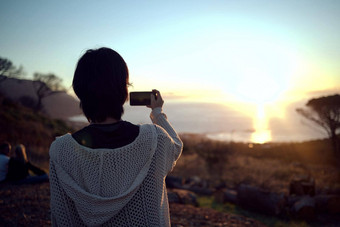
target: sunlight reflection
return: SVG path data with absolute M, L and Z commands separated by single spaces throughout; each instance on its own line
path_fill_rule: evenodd
M 268 123 L 268 119 L 266 115 L 264 105 L 258 105 L 257 110 L 256 118 L 254 120 L 254 127 L 255 131 L 251 136 L 251 141 L 255 143 L 263 143 L 271 141 L 271 131 L 269 130 Z

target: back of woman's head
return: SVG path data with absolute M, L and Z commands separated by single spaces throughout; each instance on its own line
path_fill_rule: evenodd
M 15 151 L 15 156 L 16 156 L 15 158 L 20 161 L 26 163 L 28 161 L 26 151 L 25 146 L 21 144 L 20 144 L 16 146 Z
M 129 83 L 129 75 L 127 66 L 123 58 L 118 53 L 111 49 L 107 48 L 102 48 L 98 49 L 89 49 L 79 60 L 74 74 L 73 83 L 73 90 L 80 100 L 80 104 L 83 111 L 88 120 L 92 122 L 101 122 L 109 117 L 120 120 L 123 113 L 124 112 L 123 105 L 127 99 L 128 95 L 128 91 L 127 87 Z

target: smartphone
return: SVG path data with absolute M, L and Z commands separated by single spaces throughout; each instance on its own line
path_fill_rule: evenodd
M 151 94 L 153 94 L 153 92 L 148 92 L 145 91 L 141 92 L 130 92 L 129 99 L 130 97 L 130 105 L 133 106 L 146 106 L 151 104 Z

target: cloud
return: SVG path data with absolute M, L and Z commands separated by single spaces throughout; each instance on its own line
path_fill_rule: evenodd
M 179 95 L 174 93 L 175 92 L 166 92 L 161 94 L 163 98 L 163 99 L 168 100 L 172 100 L 185 99 L 189 97 L 182 94 Z
M 337 88 L 332 88 L 320 90 L 316 90 L 307 92 L 307 95 L 312 96 L 322 96 L 329 95 L 340 94 L 340 87 L 335 87 Z

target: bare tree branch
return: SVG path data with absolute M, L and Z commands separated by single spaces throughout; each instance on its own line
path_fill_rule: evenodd
M 62 84 L 62 79 L 57 76 L 53 74 L 47 74 L 35 73 L 33 76 L 34 81 L 33 84 L 34 87 L 38 98 L 37 104 L 35 108 L 38 111 L 42 109 L 42 100 L 48 96 L 63 92 L 66 92 L 66 90 Z
M 12 77 L 19 78 L 25 75 L 23 71 L 23 67 L 21 66 L 18 68 L 9 60 L 5 58 L 1 58 L 0 56 L 0 83 L 7 79 Z

